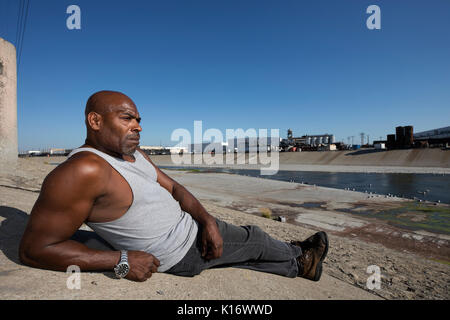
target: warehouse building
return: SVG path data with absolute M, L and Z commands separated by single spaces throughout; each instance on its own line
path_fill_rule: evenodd
M 448 127 L 444 127 L 436 129 L 419 132 L 413 135 L 415 143 L 424 146 L 428 145 L 429 146 L 444 147 L 450 145 L 450 126 L 446 126 Z

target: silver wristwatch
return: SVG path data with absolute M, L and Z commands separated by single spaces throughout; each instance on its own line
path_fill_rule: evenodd
M 124 278 L 128 273 L 130 269 L 130 267 L 128 263 L 128 255 L 126 250 L 121 250 L 121 257 L 119 263 L 114 267 L 114 271 L 117 277 L 120 278 Z

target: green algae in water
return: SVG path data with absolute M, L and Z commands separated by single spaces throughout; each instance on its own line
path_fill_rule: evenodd
M 430 260 L 443 264 L 450 266 L 450 262 L 448 261 L 433 259 Z
M 366 216 L 386 220 L 390 224 L 401 228 L 413 230 L 423 230 L 436 233 L 450 235 L 450 207 L 440 207 L 418 204 L 410 204 L 397 208 L 381 211 L 376 211 L 366 212 Z

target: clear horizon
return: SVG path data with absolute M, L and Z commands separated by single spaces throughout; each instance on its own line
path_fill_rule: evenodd
M 227 129 L 278 129 L 283 139 L 289 127 L 295 136 L 334 133 L 336 141 L 346 142 L 353 135 L 355 144 L 360 142 L 360 133 L 364 132 L 373 141 L 395 132 L 395 126 L 412 125 L 417 132 L 449 126 L 450 112 L 450 2 L 442 0 L 424 1 L 280 1 L 139 1 L 46 1 L 30 2 L 18 74 L 18 124 L 19 150 L 79 147 L 85 140 L 84 107 L 89 95 L 100 90 L 116 90 L 127 94 L 137 105 L 142 118 L 141 145 L 176 145 L 170 138 L 174 129 L 183 128 L 193 132 L 194 120 L 202 120 L 204 130 L 215 128 L 223 132 Z M 16 33 L 20 1 L 4 0 L 0 6 L 0 37 L 16 45 Z M 367 7 L 375 4 L 381 8 L 381 30 L 369 30 L 365 24 L 368 18 Z M 66 23 L 70 15 L 66 11 L 71 4 L 79 5 L 81 12 L 81 29 L 69 30 Z

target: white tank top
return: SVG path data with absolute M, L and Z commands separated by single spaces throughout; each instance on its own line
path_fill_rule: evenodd
M 109 155 L 93 148 L 79 148 L 74 150 L 69 154 L 69 158 L 76 153 L 88 151 L 96 154 L 105 160 L 128 182 L 133 194 L 133 201 L 126 213 L 118 219 L 108 222 L 101 223 L 85 222 L 88 226 L 109 243 L 117 250 L 136 250 L 148 252 L 160 260 L 160 266 L 157 272 L 163 272 L 169 269 L 181 260 L 190 248 L 197 236 L 198 228 L 196 221 L 187 213 L 182 210 L 179 204 L 166 189 L 157 182 L 157 174 L 155 168 L 137 149 L 134 154 L 135 162 L 129 162 Z

